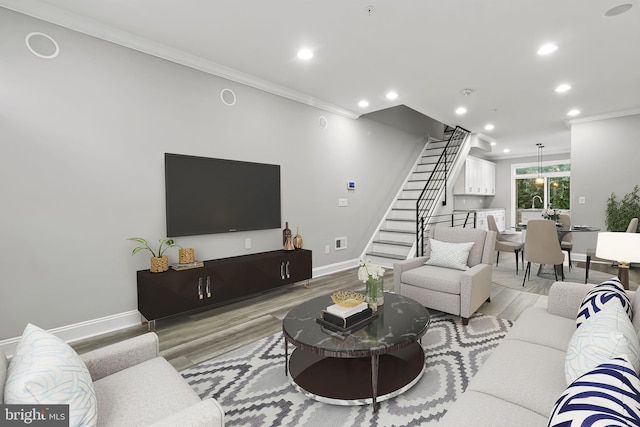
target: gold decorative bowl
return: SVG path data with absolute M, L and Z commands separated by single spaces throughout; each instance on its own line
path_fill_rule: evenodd
M 340 306 L 347 307 L 354 307 L 360 304 L 365 301 L 365 295 L 357 292 L 349 291 L 340 291 L 331 295 L 331 300 L 336 304 Z

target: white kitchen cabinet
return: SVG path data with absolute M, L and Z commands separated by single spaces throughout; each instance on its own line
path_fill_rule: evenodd
M 454 187 L 454 194 L 465 195 L 495 195 L 495 163 L 490 162 L 485 160 L 473 157 L 467 157 L 462 171 Z
M 485 230 L 489 230 L 488 229 L 487 215 L 491 215 L 494 217 L 497 227 L 500 232 L 504 232 L 506 228 L 506 209 L 485 209 L 483 210 L 476 211 L 476 228 Z

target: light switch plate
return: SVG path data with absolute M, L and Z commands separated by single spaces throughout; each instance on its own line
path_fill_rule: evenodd
M 585 204 L 586 202 L 586 198 L 584 196 L 580 196 L 582 197 L 579 197 L 579 204 Z
M 341 207 L 347 207 L 348 205 L 348 199 L 344 198 L 340 198 L 338 201 L 338 206 Z

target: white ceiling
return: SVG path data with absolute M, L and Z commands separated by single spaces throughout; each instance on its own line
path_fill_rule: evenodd
M 640 5 L 637 0 L 327 0 L 179 0 L 0 0 L 0 5 L 36 17 L 218 75 L 354 118 L 364 114 L 402 104 L 449 125 L 459 125 L 498 142 L 489 158 L 513 157 L 536 154 L 536 142 L 545 144 L 545 153 L 568 152 L 570 139 L 566 113 L 574 107 L 583 111 L 578 120 L 640 113 Z M 634 5 L 627 13 L 614 17 L 603 17 L 605 11 L 624 2 Z M 556 42 L 560 48 L 553 54 L 542 57 L 535 52 L 545 42 Z M 298 48 L 310 47 L 316 56 L 307 63 L 296 58 Z M 553 90 L 562 81 L 573 85 L 569 93 L 557 94 Z M 401 95 L 395 102 L 388 102 L 383 95 L 392 88 Z M 463 105 L 469 110 L 463 117 L 455 114 L 454 109 Z M 371 103 L 367 109 L 357 107 L 358 100 L 365 98 Z M 492 132 L 482 129 L 489 121 L 496 126 Z M 461 89 L 472 88 L 473 95 L 463 96 Z M 504 148 L 512 149 L 508 155 L 501 153 Z

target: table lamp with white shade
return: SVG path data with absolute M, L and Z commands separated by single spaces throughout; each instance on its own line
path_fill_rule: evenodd
M 636 263 L 640 262 L 640 233 L 610 232 L 600 232 L 597 237 L 596 256 L 600 258 L 616 261 L 618 262 L 619 272 L 618 276 L 625 289 L 629 289 L 629 267 L 630 263 Z

